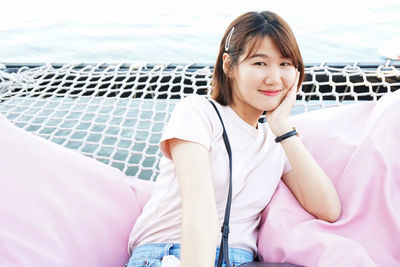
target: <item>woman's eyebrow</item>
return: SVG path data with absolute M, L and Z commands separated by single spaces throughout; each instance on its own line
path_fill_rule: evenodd
M 267 59 L 271 58 L 270 57 L 268 54 L 260 53 L 256 53 L 252 55 L 248 58 L 250 59 L 254 58 L 259 57 Z M 286 57 L 283 55 L 282 55 L 278 58 L 283 59 L 290 59 L 290 57 Z
M 259 57 L 264 58 L 268 58 L 270 57 L 266 54 L 260 53 L 256 53 L 254 54 L 249 57 L 250 59 L 253 58 Z

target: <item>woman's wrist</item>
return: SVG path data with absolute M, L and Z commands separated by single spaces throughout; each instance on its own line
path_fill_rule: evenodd
M 279 143 L 291 137 L 295 136 L 299 136 L 299 135 L 295 127 L 293 127 L 291 131 L 287 132 L 284 134 L 276 137 L 275 140 L 276 143 Z
M 282 122 L 280 123 L 269 123 L 269 125 L 273 133 L 276 137 L 283 135 L 293 130 L 293 128 L 289 122 Z

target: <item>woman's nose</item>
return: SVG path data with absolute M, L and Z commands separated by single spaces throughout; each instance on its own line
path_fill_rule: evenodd
M 270 66 L 266 72 L 265 74 L 265 78 L 264 80 L 266 84 L 271 84 L 280 83 L 282 75 L 281 71 L 279 67 L 271 66 Z

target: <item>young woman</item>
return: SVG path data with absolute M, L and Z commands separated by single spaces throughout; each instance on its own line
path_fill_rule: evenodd
M 229 255 L 233 265 L 254 261 L 257 252 L 256 239 L 261 212 L 269 202 L 280 180 L 284 181 L 304 209 L 318 218 L 330 222 L 337 220 L 341 211 L 341 205 L 334 187 L 330 180 L 306 150 L 297 136 L 289 120 L 289 115 L 304 76 L 304 66 L 296 40 L 288 24 L 273 12 L 249 12 L 240 16 L 230 24 L 222 39 L 218 56 L 214 70 L 212 86 L 212 97 L 223 119 L 232 149 L 233 159 L 233 190 L 230 223 Z M 228 191 L 229 175 L 228 158 L 222 137 L 222 126 L 214 109 L 205 97 L 193 95 L 181 100 L 177 105 L 164 132 L 160 145 L 163 157 L 155 191 L 132 230 L 129 243 L 130 260 L 127 266 L 161 266 L 162 257 L 173 254 L 182 261 L 180 267 L 215 266 L 221 234 L 219 230 L 223 219 Z M 265 110 L 267 120 L 266 124 L 258 121 Z

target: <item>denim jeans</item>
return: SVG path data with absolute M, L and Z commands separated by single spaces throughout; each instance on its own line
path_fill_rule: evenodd
M 124 266 L 131 267 L 161 267 L 162 265 L 161 261 L 163 257 L 169 255 L 173 255 L 179 259 L 180 259 L 180 244 L 163 243 L 161 244 L 148 244 L 142 245 L 134 249 L 128 263 Z M 254 256 L 252 252 L 243 249 L 233 248 L 229 248 L 229 254 L 230 266 L 237 266 L 243 263 L 250 262 L 254 261 Z M 216 254 L 215 267 L 217 264 L 219 252 L 219 248 L 217 248 Z M 226 267 L 225 261 L 223 265 L 223 267 Z

